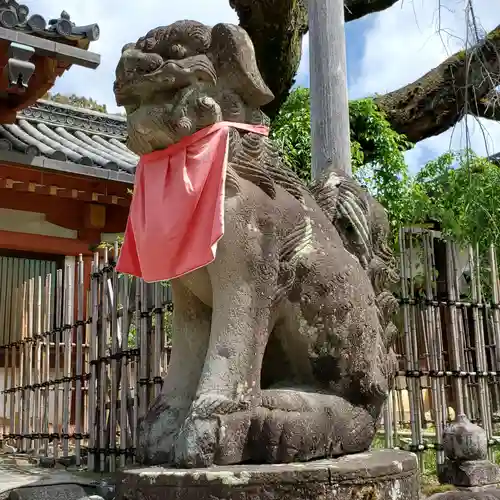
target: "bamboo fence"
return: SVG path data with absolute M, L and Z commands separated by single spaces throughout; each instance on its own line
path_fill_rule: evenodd
M 436 466 L 444 462 L 442 442 L 444 427 L 459 414 L 463 414 L 486 431 L 489 444 L 489 457 L 494 460 L 494 449 L 500 442 L 500 402 L 498 380 L 500 373 L 500 328 L 497 250 L 492 246 L 486 254 L 471 246 L 464 249 L 443 238 L 439 232 L 418 228 L 401 229 L 399 238 L 401 282 L 397 294 L 401 305 L 398 320 L 401 334 L 396 348 L 399 364 L 395 382 L 383 414 L 383 431 L 386 448 L 398 447 L 415 452 L 422 458 L 427 450 L 435 450 Z
M 138 421 L 161 389 L 162 377 L 167 367 L 172 303 L 169 287 L 161 283 L 147 284 L 141 280 L 116 273 L 106 249 L 100 254 L 95 253 L 89 290 L 85 289 L 83 260 L 79 257 L 74 274 L 70 266 L 56 271 L 55 284 L 52 274 L 29 279 L 19 288 L 15 303 L 18 335 L 1 346 L 0 371 L 3 375 L 0 439 L 5 449 L 19 453 L 32 453 L 59 458 L 72 456 L 76 466 L 86 465 L 90 470 L 113 471 L 133 461 L 136 446 Z M 117 247 L 109 255 L 116 255 Z
M 16 289 L 8 336 L 0 347 L 0 441 L 6 451 L 33 453 L 59 459 L 72 456 L 75 465 L 98 471 L 113 471 L 133 462 L 137 443 L 137 424 L 159 392 L 167 368 L 170 342 L 172 302 L 170 288 L 164 283 L 147 284 L 141 280 L 117 273 L 114 264 L 118 248 L 95 253 L 89 288 L 86 284 L 83 261 L 79 257 L 74 268 L 51 268 L 24 281 Z M 498 383 L 500 369 L 500 325 L 497 251 L 493 248 L 484 256 L 475 248 L 459 248 L 434 231 L 408 227 L 400 232 L 400 259 L 401 281 L 396 293 L 401 305 L 397 321 L 400 332 L 396 348 L 399 364 L 394 386 L 383 412 L 381 431 L 385 448 L 406 448 L 423 456 L 428 450 L 434 450 L 436 464 L 443 463 L 442 440 L 444 426 L 461 412 L 486 430 L 490 446 L 490 458 L 500 440 L 500 393 Z

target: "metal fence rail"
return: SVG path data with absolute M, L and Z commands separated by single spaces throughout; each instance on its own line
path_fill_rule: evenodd
M 137 438 L 137 423 L 161 389 L 162 378 L 167 368 L 171 330 L 172 301 L 169 286 L 163 283 L 147 284 L 141 280 L 117 273 L 114 266 L 118 250 L 117 246 L 95 254 L 89 283 L 81 257 L 73 267 L 39 273 L 21 283 L 15 291 L 15 306 L 19 335 L 0 347 L 0 441 L 23 453 L 34 449 L 36 453 L 57 458 L 73 456 L 77 465 L 87 466 L 90 470 L 113 471 L 134 461 Z M 384 409 L 382 432 L 384 446 L 405 448 L 418 453 L 421 458 L 432 449 L 435 464 L 443 463 L 442 440 L 444 426 L 458 413 L 464 413 L 486 430 L 493 457 L 493 446 L 499 443 L 500 395 L 498 380 L 500 371 L 500 330 L 498 264 L 494 247 L 483 255 L 475 248 L 462 249 L 434 231 L 408 227 L 400 233 L 401 284 L 395 292 L 401 303 L 398 325 L 401 334 L 397 346 L 399 364 L 395 385 Z

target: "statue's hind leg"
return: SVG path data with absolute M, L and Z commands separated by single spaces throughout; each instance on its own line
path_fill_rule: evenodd
M 174 305 L 172 351 L 171 357 L 161 393 L 148 411 L 139 428 L 139 437 L 138 454 L 141 461 L 151 464 L 160 464 L 170 461 L 173 441 L 187 413 L 195 395 L 204 361 L 209 337 L 211 317 L 211 310 L 201 302 L 178 280 L 173 280 L 172 286 Z
M 262 406 L 252 413 L 241 412 L 219 416 L 219 425 L 227 431 L 219 436 L 217 465 L 227 465 L 249 461 L 260 463 L 283 463 L 335 457 L 350 453 L 365 452 L 370 446 L 376 432 L 377 416 L 364 406 L 357 406 L 336 395 L 320 393 L 313 387 L 310 391 L 291 389 L 267 390 L 262 391 Z M 235 455 L 237 449 L 239 454 Z

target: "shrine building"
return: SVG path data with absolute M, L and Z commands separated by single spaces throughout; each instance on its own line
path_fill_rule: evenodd
M 83 255 L 86 281 L 90 278 L 93 250 L 103 241 L 116 240 L 116 234 L 124 232 L 130 202 L 134 171 L 138 157 L 125 146 L 127 119 L 41 99 L 54 85 L 56 79 L 75 64 L 89 68 L 89 81 L 100 62 L 100 56 L 88 50 L 91 42 L 97 40 L 99 33 L 98 25 L 77 26 L 64 11 L 59 18 L 46 22 L 41 15 L 29 13 L 27 8 L 14 1 L 0 1 L 0 109 L 0 346 L 16 342 L 22 334 L 19 327 L 19 307 L 15 301 L 16 291 L 31 278 L 55 276 L 57 269 L 74 272 L 76 259 Z

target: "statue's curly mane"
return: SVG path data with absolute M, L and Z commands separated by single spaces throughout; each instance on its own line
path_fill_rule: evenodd
M 206 53 L 210 47 L 211 39 L 211 27 L 198 22 L 190 20 L 183 20 L 167 26 L 162 26 L 152 29 L 144 36 L 139 38 L 135 45 L 136 48 L 147 53 L 155 53 L 160 55 L 165 59 L 181 59 L 193 53 Z
M 309 188 L 283 161 L 277 148 L 269 138 L 258 134 L 231 129 L 229 149 L 229 160 L 226 183 L 238 192 L 241 192 L 240 179 L 244 179 L 259 187 L 273 200 L 276 196 L 276 186 L 280 186 L 301 203 L 305 203 L 304 195 L 308 194 L 313 197 L 320 208 L 341 234 L 345 228 L 338 222 L 342 216 L 347 220 L 360 240 L 365 240 L 369 258 L 366 264 L 370 271 L 371 280 L 377 295 L 382 315 L 387 319 L 391 316 L 395 306 L 395 300 L 390 292 L 385 291 L 387 284 L 397 280 L 394 260 L 386 245 L 383 226 L 388 224 L 383 207 L 360 187 L 356 181 L 340 173 L 334 172 L 327 181 L 323 179 L 312 184 Z M 280 260 L 282 267 L 287 266 L 290 270 L 280 287 L 275 300 L 281 299 L 293 283 L 294 276 L 292 265 L 305 247 L 311 243 L 312 231 L 308 219 L 304 218 L 303 222 L 287 237 L 283 244 Z
M 229 158 L 226 181 L 228 185 L 238 192 L 241 192 L 240 180 L 244 179 L 259 187 L 272 199 L 276 199 L 276 187 L 280 186 L 293 197 L 303 204 L 305 204 L 304 196 L 308 191 L 307 187 L 299 177 L 291 170 L 285 166 L 276 147 L 269 138 L 258 134 L 231 129 L 229 148 Z M 281 272 L 281 277 L 274 298 L 274 302 L 281 300 L 292 287 L 295 277 L 295 264 L 301 254 L 312 242 L 312 229 L 309 217 L 304 217 L 298 225 L 287 235 L 282 243 L 279 257 Z
M 302 203 L 306 193 L 312 196 L 320 208 L 335 226 L 342 215 L 349 221 L 352 227 L 366 242 L 367 249 L 371 255 L 367 265 L 372 268 L 374 285 L 378 292 L 384 289 L 387 283 L 397 280 L 392 252 L 388 249 L 383 226 L 388 225 L 384 208 L 374 199 L 354 180 L 337 171 L 331 174 L 328 180 L 322 179 L 307 186 L 283 161 L 277 148 L 269 138 L 258 134 L 231 129 L 227 178 L 228 184 L 239 191 L 239 178 L 249 181 L 259 187 L 274 200 L 276 193 L 276 184 Z M 343 228 L 336 227 L 341 233 Z M 304 228 L 297 229 L 303 232 Z
M 280 186 L 299 201 L 303 202 L 304 192 L 308 191 L 307 187 L 294 172 L 285 166 L 276 147 L 269 138 L 255 133 L 240 131 L 233 128 L 231 131 L 229 149 L 228 182 L 239 191 L 238 177 L 251 182 L 259 187 L 273 200 L 276 196 L 276 185 Z

